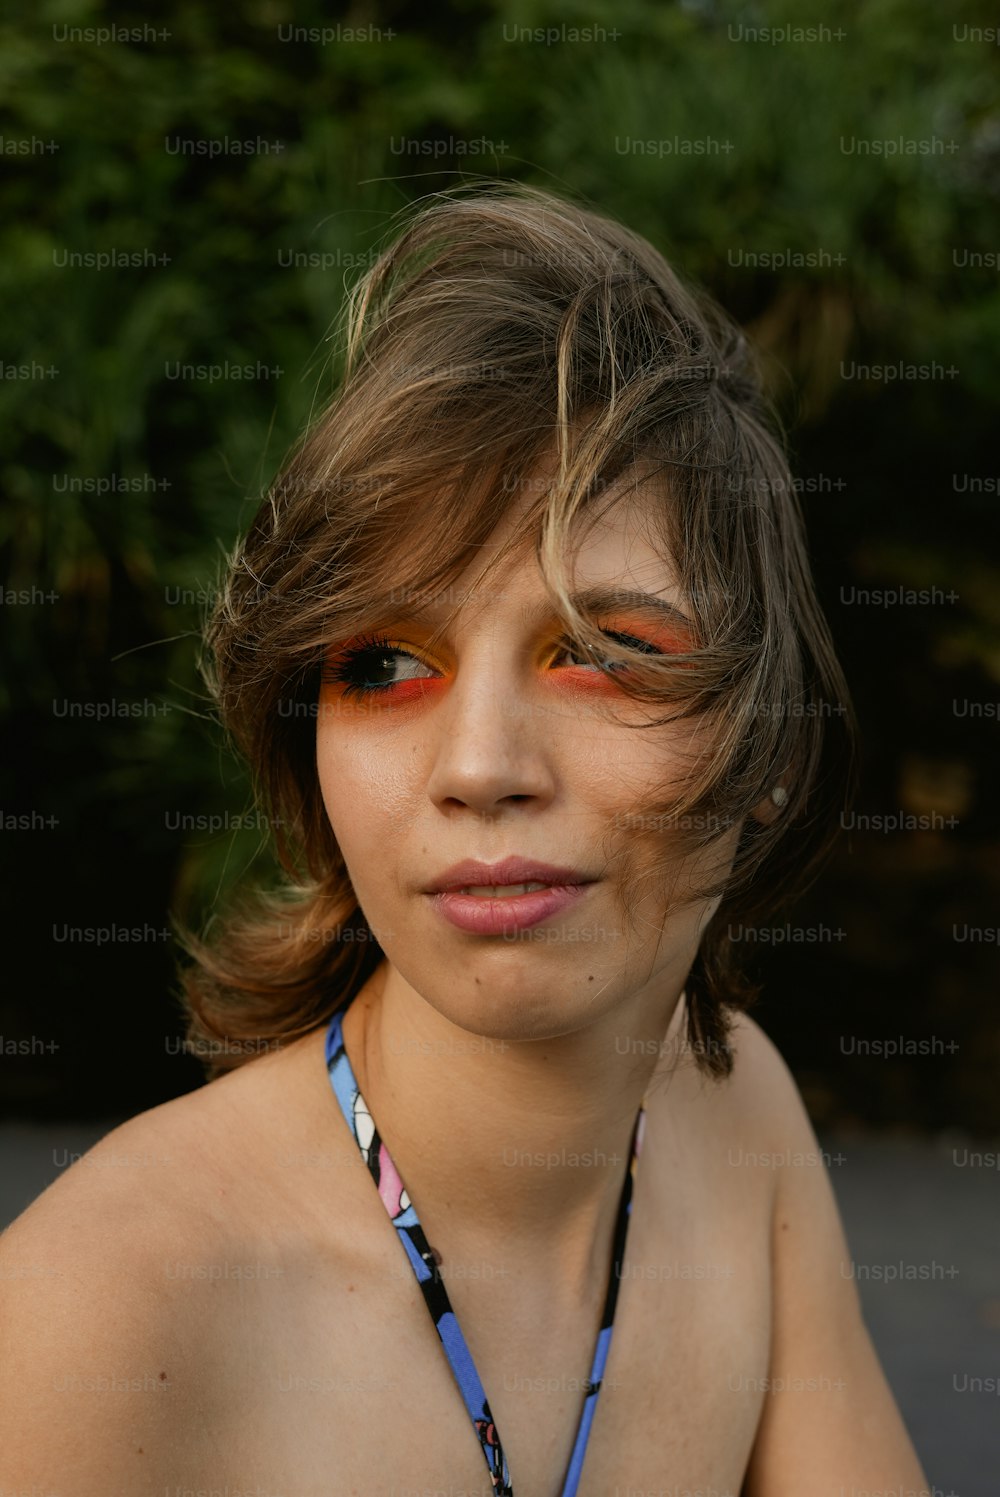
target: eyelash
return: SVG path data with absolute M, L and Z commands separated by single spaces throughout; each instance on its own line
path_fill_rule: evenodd
M 323 682 L 343 684 L 343 696 L 368 696 L 389 692 L 402 682 L 372 683 L 353 681 L 350 674 L 364 658 L 373 655 L 401 655 L 422 665 L 417 656 L 407 649 L 393 644 L 389 638 L 380 634 L 360 636 L 356 642 L 342 651 L 323 668 Z M 612 638 L 629 642 L 652 654 L 659 653 L 649 642 L 626 632 L 603 630 L 601 632 Z M 612 674 L 623 668 L 619 666 L 605 673 Z M 563 650 L 572 649 L 571 643 L 564 643 Z

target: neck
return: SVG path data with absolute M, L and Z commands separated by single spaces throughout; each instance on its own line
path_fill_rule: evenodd
M 437 1012 L 386 963 L 351 1003 L 343 1019 L 344 1040 L 359 1086 L 431 1243 L 457 1273 L 487 1276 L 487 1265 L 502 1258 L 513 1274 L 528 1263 L 569 1286 L 569 1294 L 587 1294 L 607 1269 L 607 1251 L 629 1161 L 636 1117 L 667 1039 L 680 1033 L 682 976 L 636 996 L 602 1021 L 577 1033 L 549 1040 L 496 1040 L 468 1033 Z

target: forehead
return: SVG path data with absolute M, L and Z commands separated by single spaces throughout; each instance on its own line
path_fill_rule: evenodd
M 429 566 L 416 561 L 405 527 L 397 528 L 388 554 L 383 553 L 382 582 L 370 596 L 369 616 L 356 622 L 386 627 L 411 621 L 431 630 L 485 621 L 532 627 L 563 610 L 547 585 L 540 562 L 542 523 L 559 479 L 554 445 L 528 465 L 515 470 L 494 469 L 448 493 L 428 494 L 428 502 L 439 519 L 437 552 L 425 552 Z M 596 484 L 568 520 L 555 519 L 548 556 L 561 567 L 566 588 L 580 611 L 596 619 L 643 613 L 668 626 L 693 623 L 672 547 L 676 501 L 665 475 L 637 462 L 607 482 Z M 480 538 L 453 567 L 442 561 L 450 537 L 463 528 L 460 515 L 447 519 L 442 505 L 461 503 L 463 493 Z M 476 510 L 490 520 L 481 528 L 475 519 Z
M 632 469 L 601 493 L 592 497 L 573 519 L 570 533 L 564 532 L 566 564 L 571 592 L 620 592 L 624 602 L 628 593 L 641 590 L 679 606 L 681 593 L 679 572 L 669 539 L 668 508 L 670 502 L 663 479 L 643 478 Z M 545 595 L 544 579 L 536 557 L 538 504 L 537 493 L 518 497 L 460 580 L 471 604 L 480 590 L 484 601 L 506 598 L 528 602 Z M 544 469 L 532 475 L 532 481 L 544 483 L 548 477 Z

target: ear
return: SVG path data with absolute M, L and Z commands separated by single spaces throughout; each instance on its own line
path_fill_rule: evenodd
M 750 816 L 761 825 L 770 826 L 785 813 L 789 798 L 787 775 L 780 775 L 768 794 L 751 809 Z

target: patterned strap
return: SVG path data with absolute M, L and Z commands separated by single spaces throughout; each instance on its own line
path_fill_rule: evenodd
M 326 1060 L 332 1088 L 408 1258 L 477 1435 L 497 1497 L 513 1497 L 509 1469 L 489 1403 L 417 1214 L 357 1084 L 344 1044 L 341 1025 L 342 1013 L 336 1012 L 330 1022 L 326 1042 Z M 640 1107 L 632 1135 L 630 1165 L 625 1174 L 615 1228 L 612 1265 L 586 1396 L 563 1490 L 563 1497 L 575 1497 L 609 1349 L 629 1220 L 636 1163 L 641 1147 L 646 1114 Z
M 633 1130 L 630 1148 L 630 1162 L 624 1178 L 613 1242 L 613 1261 L 589 1381 L 589 1389 L 586 1397 L 563 1488 L 563 1497 L 576 1497 L 597 1400 L 602 1383 L 610 1345 L 632 1205 L 632 1198 L 638 1157 L 641 1150 L 645 1127 L 645 1110 L 640 1107 Z

